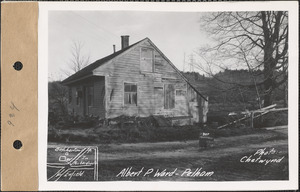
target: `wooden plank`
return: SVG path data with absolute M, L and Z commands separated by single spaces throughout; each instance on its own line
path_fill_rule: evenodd
M 220 129 L 226 127 L 226 126 L 234 124 L 240 121 L 244 120 L 248 118 L 250 118 L 251 128 L 253 128 L 253 121 L 254 119 L 262 116 L 270 112 L 279 111 L 284 111 L 289 109 L 287 108 L 273 109 L 271 109 L 277 105 L 275 104 L 273 105 L 271 105 L 267 107 L 263 108 L 260 110 L 255 110 L 250 112 L 250 116 L 246 116 L 244 117 L 229 123 L 218 127 L 217 129 Z M 260 113 L 260 114 L 255 116 L 255 113 Z
M 283 126 L 269 127 L 262 128 L 260 129 L 272 130 L 283 129 L 287 129 L 288 127 L 288 125 L 283 125 Z
M 289 109 L 287 108 L 280 108 L 276 109 L 272 109 L 268 110 L 271 112 L 278 111 L 287 111 Z
M 255 110 L 252 111 L 254 112 L 261 112 L 266 110 L 271 109 L 277 106 L 275 105 L 277 104 L 273 104 L 273 105 L 268 106 L 261 109 Z

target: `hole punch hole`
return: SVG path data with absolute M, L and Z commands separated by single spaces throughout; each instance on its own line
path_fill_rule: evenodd
M 22 148 L 22 142 L 19 140 L 15 140 L 13 144 L 13 147 L 18 150 Z
M 15 62 L 13 66 L 15 70 L 19 71 L 23 68 L 23 64 L 19 61 Z

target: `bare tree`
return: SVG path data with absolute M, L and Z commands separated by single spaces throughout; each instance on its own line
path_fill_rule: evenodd
M 57 116 L 64 115 L 68 114 L 67 108 L 68 100 L 68 88 L 62 85 L 60 81 L 54 81 L 48 83 L 49 108 L 49 110 L 55 111 L 56 113 L 55 115 Z
M 68 68 L 69 69 L 65 70 L 62 69 L 63 73 L 69 76 L 79 71 L 88 65 L 90 61 L 90 55 L 86 56 L 82 53 L 84 45 L 81 41 L 73 41 L 72 44 L 71 48 L 71 52 L 72 56 L 69 63 L 68 64 Z
M 257 83 L 253 75 L 255 88 L 257 86 L 263 85 L 264 90 L 263 94 L 264 100 L 264 107 L 273 104 L 273 96 L 274 90 L 287 81 L 288 73 L 288 12 L 284 11 L 261 11 L 259 12 L 230 12 L 208 13 L 201 18 L 201 25 L 210 35 L 214 41 L 213 45 L 201 49 L 198 53 L 204 60 L 199 67 L 204 71 L 211 75 L 213 74 L 213 68 L 217 67 L 222 69 L 231 68 L 248 68 L 251 73 L 260 69 L 263 70 L 264 79 Z M 206 63 L 206 67 L 202 66 Z M 246 85 L 247 86 L 254 86 L 253 85 Z M 238 84 L 234 82 L 233 84 Z

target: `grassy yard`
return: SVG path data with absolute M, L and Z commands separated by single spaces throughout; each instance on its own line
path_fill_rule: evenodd
M 90 144 L 98 147 L 99 151 L 98 161 L 99 169 L 99 181 L 116 181 L 121 180 L 144 181 L 160 181 L 164 180 L 189 181 L 238 181 L 261 180 L 288 180 L 288 150 L 287 129 L 281 130 L 261 130 L 243 135 L 237 136 L 219 137 L 215 139 L 213 148 L 199 149 L 197 140 L 154 142 L 133 143 L 115 144 Z M 275 162 L 266 164 L 262 163 L 251 163 L 241 162 L 242 157 L 258 157 L 254 154 L 259 150 L 271 151 L 275 150 L 276 153 L 262 155 L 261 159 L 283 159 L 279 162 Z M 188 171 L 195 172 L 200 169 L 200 173 L 214 173 L 208 176 L 203 176 L 188 174 Z M 141 171 L 141 174 L 134 176 L 127 176 L 120 174 L 130 170 L 131 173 Z M 164 170 L 171 175 L 158 176 L 158 172 L 162 174 Z M 50 147 L 63 145 L 60 143 L 50 143 Z M 55 158 L 52 154 L 48 154 L 48 159 Z M 147 175 L 146 172 L 152 168 L 153 172 Z

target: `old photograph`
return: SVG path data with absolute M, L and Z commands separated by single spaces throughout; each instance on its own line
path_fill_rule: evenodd
M 48 106 L 47 144 L 47 182 L 56 182 L 147 181 L 171 181 L 206 182 L 229 181 L 289 181 L 289 144 L 288 130 L 295 127 L 290 127 L 288 121 L 289 97 L 289 12 L 284 9 L 273 11 L 225 11 L 213 12 L 153 11 L 54 10 L 48 12 Z

